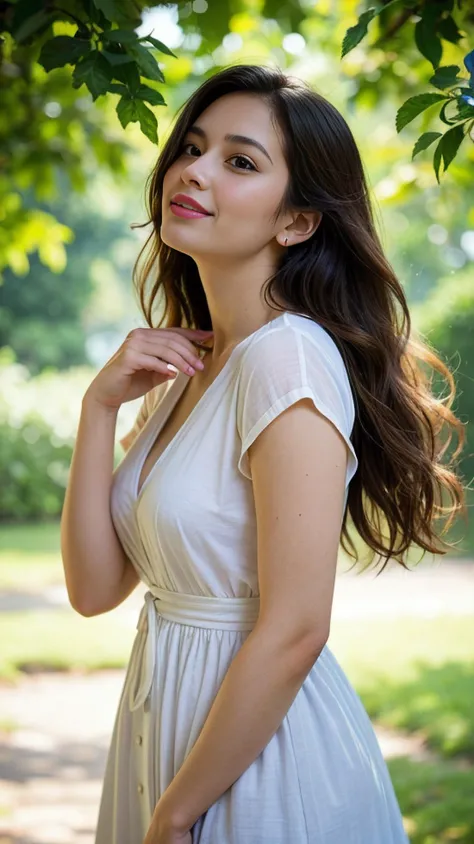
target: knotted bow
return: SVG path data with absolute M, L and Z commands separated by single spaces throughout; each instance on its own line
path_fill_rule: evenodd
M 260 600 L 259 596 L 245 598 L 204 596 L 174 592 L 153 585 L 145 595 L 145 601 L 140 613 L 137 626 L 138 631 L 132 650 L 129 667 L 128 682 L 128 700 L 130 711 L 134 711 L 143 706 L 151 691 L 156 663 L 158 632 L 158 615 L 175 622 L 211 629 L 239 631 L 250 631 L 254 626 L 258 616 Z
M 135 711 L 144 704 L 150 693 L 155 669 L 157 637 L 157 615 L 154 596 L 149 590 L 145 595 L 145 602 L 140 613 L 137 625 L 138 632 L 134 643 L 130 660 L 129 691 L 129 711 Z

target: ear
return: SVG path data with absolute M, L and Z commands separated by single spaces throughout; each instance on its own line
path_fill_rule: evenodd
M 309 211 L 307 212 L 300 212 L 292 223 L 291 223 L 282 231 L 278 233 L 277 238 L 279 243 L 288 247 L 301 243 L 310 238 L 320 224 L 322 217 L 322 212 L 318 211 Z M 284 242 L 287 238 L 287 243 Z

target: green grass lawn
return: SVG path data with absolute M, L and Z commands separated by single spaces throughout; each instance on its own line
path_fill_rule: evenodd
M 36 589 L 53 584 L 64 583 L 64 573 L 61 559 L 59 525 L 58 521 L 44 524 L 0 526 L 0 589 Z
M 407 833 L 412 844 L 474 844 L 474 769 L 461 768 L 451 761 L 442 760 L 438 763 L 414 762 L 406 758 L 390 760 L 388 765 L 394 786 L 401 808 Z
M 37 553 L 58 555 L 60 551 L 59 521 L 53 521 L 44 523 L 12 524 L 1 524 L 0 529 L 0 555 L 12 550 L 19 552 L 24 556 Z
M 135 631 L 125 628 L 113 613 L 86 619 L 71 610 L 52 610 L 44 611 L 12 612 L 0 614 L 0 679 L 20 680 L 23 671 L 80 669 L 86 671 L 123 667 L 128 659 Z M 64 575 L 60 550 L 59 522 L 45 524 L 5 526 L 0 527 L 0 589 L 34 591 L 51 585 L 64 584 Z
M 351 622 L 341 621 L 333 624 L 329 645 L 359 693 L 370 716 L 387 726 L 412 731 L 421 731 L 436 750 L 446 756 L 465 753 L 474 755 L 474 618 L 464 617 L 439 616 L 435 618 L 404 618 Z
M 90 618 L 85 618 L 71 610 L 47 610 L 4 613 L 0 615 L 0 640 L 2 644 L 0 655 L 0 680 L 21 681 L 22 672 L 38 670 L 78 670 L 91 671 L 108 668 L 121 668 L 125 666 L 129 656 L 135 632 L 122 624 L 112 612 Z

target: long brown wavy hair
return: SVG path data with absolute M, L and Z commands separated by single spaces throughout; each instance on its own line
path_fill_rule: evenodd
M 279 303 L 286 302 L 285 310 L 308 316 L 329 332 L 341 352 L 347 368 L 357 412 L 351 439 L 359 459 L 359 467 L 350 484 L 341 535 L 342 549 L 359 563 L 357 551 L 348 531 L 348 515 L 361 538 L 372 552 L 369 565 L 377 551 L 385 566 L 391 557 L 408 569 L 404 556 L 413 543 L 432 554 L 444 554 L 455 545 L 440 538 L 448 531 L 458 511 L 467 512 L 463 483 L 453 467 L 465 441 L 464 425 L 450 409 L 457 391 L 452 373 L 419 334 L 415 339 L 404 291 L 385 255 L 375 228 L 367 184 L 359 152 L 349 126 L 335 107 L 301 80 L 286 76 L 281 70 L 251 65 L 236 65 L 225 68 L 203 82 L 182 107 L 148 181 L 148 212 L 153 228 L 138 257 L 134 271 L 134 281 L 144 315 L 149 327 L 212 328 L 210 314 L 197 267 L 193 259 L 160 241 L 163 181 L 166 172 L 180 154 L 187 130 L 210 104 L 225 94 L 246 91 L 263 97 L 281 134 L 290 179 L 274 216 L 294 210 L 322 212 L 322 220 L 313 235 L 303 243 L 288 247 L 276 271 L 266 282 L 264 293 L 266 303 L 280 310 Z M 449 395 L 440 399 L 432 393 L 432 376 L 422 368 L 423 362 L 439 372 L 449 384 Z M 454 428 L 460 440 L 450 461 L 440 462 L 451 442 Z M 163 317 L 156 327 L 153 322 L 153 309 L 159 303 Z M 435 520 L 447 516 L 445 527 L 436 533 Z M 443 495 L 451 502 L 443 507 Z M 442 443 L 443 428 L 448 434 Z

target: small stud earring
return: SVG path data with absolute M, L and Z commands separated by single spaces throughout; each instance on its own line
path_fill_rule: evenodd
M 288 239 L 286 236 L 285 241 L 285 248 L 287 245 Z

